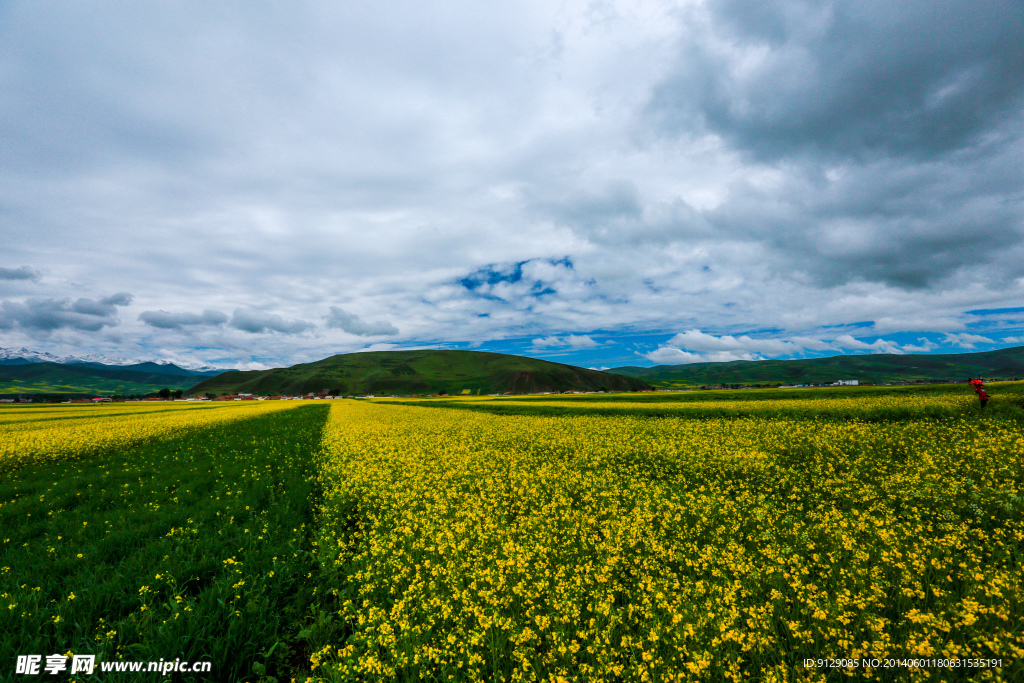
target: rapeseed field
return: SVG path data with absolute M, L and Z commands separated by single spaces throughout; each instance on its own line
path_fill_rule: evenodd
M 269 404 L 240 404 L 192 409 L 178 405 L 82 407 L 78 423 L 57 409 L 47 430 L 3 434 L 6 452 L 18 454 L 23 444 L 36 450 L 15 469 L 8 463 L 0 482 L 0 680 L 68 680 L 68 675 L 16 675 L 17 656 L 93 655 L 101 662 L 160 661 L 210 661 L 213 673 L 189 677 L 123 673 L 71 676 L 79 681 L 136 680 L 254 681 L 274 675 L 287 682 L 293 669 L 307 667 L 301 636 L 316 597 L 306 588 L 317 568 L 311 553 L 315 476 L 314 459 L 327 409 L 294 401 Z M 2 417 L 26 416 L 37 426 L 46 421 L 49 408 L 9 408 Z M 51 437 L 53 458 L 39 445 Z M 67 448 L 82 434 L 81 449 Z
M 986 411 L 957 391 L 750 392 L 257 403 L 200 406 L 177 404 L 0 408 L 0 668 L 0 680 L 11 675 L 17 654 L 87 653 L 106 659 L 207 659 L 214 664 L 211 674 L 171 675 L 174 681 L 686 681 L 1023 680 L 1024 618 L 1021 561 L 1024 544 L 1024 412 L 1013 401 L 1021 385 L 997 386 Z
M 133 405 L 114 403 L 103 405 L 84 405 L 68 407 L 26 408 L 13 406 L 0 411 L 0 472 L 15 469 L 26 465 L 78 457 L 105 449 L 125 449 L 148 440 L 159 439 L 223 422 L 230 422 L 291 407 L 287 402 L 247 402 L 243 403 L 215 404 L 165 403 Z
M 861 409 L 876 421 L 858 420 L 844 402 L 840 421 L 810 397 L 805 419 L 778 417 L 793 406 L 738 405 L 743 416 L 687 419 L 688 406 L 660 406 L 678 416 L 646 417 L 651 405 L 616 401 L 613 414 L 552 416 L 550 409 L 573 401 L 523 400 L 544 415 L 508 414 L 509 401 L 466 401 L 466 409 L 389 404 L 335 404 L 324 439 L 321 561 L 333 567 L 338 610 L 351 632 L 342 642 L 325 644 L 314 655 L 315 670 L 327 680 L 737 680 L 839 680 L 844 678 L 1003 679 L 1007 671 L 1024 672 L 1020 565 L 1024 526 L 1021 421 L 985 422 L 961 398 L 944 398 L 953 417 L 932 420 L 926 414 L 944 399 L 923 401 L 918 420 L 878 421 L 878 401 L 866 401 Z M 985 667 L 968 670 L 929 666 L 825 671 L 804 666 L 804 659 L 985 660 Z

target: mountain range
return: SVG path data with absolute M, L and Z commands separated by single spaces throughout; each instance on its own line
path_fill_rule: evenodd
M 148 394 L 166 387 L 193 395 L 235 393 L 282 395 L 330 392 L 345 394 L 461 394 L 528 393 L 544 391 L 633 391 L 653 388 L 680 388 L 709 385 L 760 384 L 824 384 L 846 379 L 869 383 L 964 380 L 978 376 L 1007 379 L 1024 377 L 1024 346 L 984 352 L 952 354 L 867 354 L 810 359 L 743 361 L 638 367 L 619 367 L 603 372 L 533 358 L 486 352 L 434 350 L 366 352 L 336 355 L 319 361 L 260 371 L 242 371 L 172 363 L 164 360 L 136 361 L 94 355 L 61 357 L 22 349 L 0 349 L 0 395 L 35 394 L 66 395 Z
M 711 385 L 744 384 L 811 384 L 830 383 L 840 380 L 857 380 L 863 383 L 965 380 L 969 377 L 1004 378 L 1024 378 L 1024 346 L 983 352 L 951 354 L 872 354 L 835 356 L 811 359 L 714 362 L 648 367 L 617 367 L 608 371 L 641 379 L 659 388 Z
M 59 356 L 45 352 L 34 351 L 24 348 L 17 349 L 9 348 L 0 348 L 0 365 L 21 365 L 35 363 L 52 363 L 64 365 L 79 365 L 95 367 L 106 366 L 132 367 L 137 366 L 165 366 L 200 374 L 217 374 L 227 369 L 204 365 L 198 365 L 185 362 L 173 362 L 165 360 L 142 360 L 123 358 L 113 358 L 97 354 Z
M 489 352 L 446 350 L 417 350 L 349 353 L 337 355 L 315 362 L 262 371 L 231 371 L 206 380 L 186 392 L 192 395 L 232 393 L 246 393 L 266 395 L 300 395 L 308 393 L 367 394 L 389 394 L 404 395 L 441 393 L 460 394 L 532 393 L 546 391 L 642 391 L 652 388 L 640 379 L 532 358 Z
M 96 354 L 84 356 L 57 356 L 43 352 L 5 348 L 0 350 L 0 395 L 30 394 L 69 395 L 142 395 L 156 392 L 163 388 L 185 390 L 206 379 L 227 371 L 224 369 L 192 365 L 184 367 L 168 361 L 141 361 L 125 359 L 113 359 Z

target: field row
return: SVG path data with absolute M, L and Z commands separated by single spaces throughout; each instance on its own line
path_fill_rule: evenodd
M 136 432 L 115 431 L 113 438 L 131 439 L 85 457 L 53 460 L 24 466 L 0 480 L 0 634 L 0 679 L 12 674 L 16 655 L 66 653 L 95 655 L 99 661 L 168 660 L 212 661 L 215 673 L 187 680 L 256 681 L 260 673 L 308 669 L 308 657 L 300 652 L 306 636 L 299 637 L 315 599 L 308 589 L 316 564 L 312 555 L 315 475 L 313 461 L 326 415 L 326 406 L 291 406 L 289 411 L 237 408 L 222 412 L 183 411 L 135 416 L 140 423 L 155 421 L 156 425 Z M 138 442 L 141 431 L 161 438 Z M 165 430 L 171 417 L 186 423 Z
M 983 411 L 977 398 L 962 385 L 887 388 L 879 387 L 854 387 L 839 389 L 789 390 L 767 389 L 756 390 L 665 392 L 630 394 L 545 395 L 486 397 L 462 397 L 455 399 L 392 399 L 384 402 L 482 411 L 507 415 L 560 416 L 568 415 L 647 416 L 676 416 L 689 419 L 750 417 L 755 418 L 890 421 L 933 419 L 938 420 L 988 416 L 1024 422 L 1023 398 L 1024 382 L 1005 382 L 989 385 L 992 398 Z
M 80 457 L 111 448 L 130 448 L 145 441 L 164 438 L 222 423 L 237 421 L 288 409 L 294 406 L 285 402 L 246 402 L 196 406 L 189 403 L 130 406 L 115 404 L 66 408 L 30 409 L 11 407 L 0 411 L 0 471 L 8 471 L 28 465 Z

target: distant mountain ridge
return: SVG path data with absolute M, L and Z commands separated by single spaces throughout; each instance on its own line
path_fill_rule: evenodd
M 156 392 L 163 388 L 185 390 L 206 379 L 228 371 L 223 369 L 194 365 L 183 367 L 169 361 L 130 361 L 126 359 L 112 359 L 96 354 L 84 356 L 57 356 L 43 352 L 0 348 L 0 394 L 45 394 L 90 395 L 105 394 L 139 395 Z
M 604 372 L 525 357 L 474 351 L 395 351 L 342 354 L 311 363 L 260 371 L 238 371 L 162 361 L 131 361 L 95 355 L 61 357 L 25 349 L 0 348 L 0 395 L 25 394 L 147 394 L 166 387 L 194 394 L 214 393 L 301 394 L 334 390 L 342 394 L 519 393 L 550 391 L 638 390 L 690 386 L 738 384 L 817 384 L 856 379 L 864 383 L 959 380 L 969 377 L 1024 378 L 1024 346 L 983 352 L 952 354 L 869 354 L 807 359 L 749 361 L 613 368 Z
M 143 360 L 123 358 L 112 358 L 98 354 L 58 356 L 47 352 L 40 352 L 27 349 L 0 348 L 0 365 L 21 365 L 33 363 L 52 363 L 64 365 L 81 365 L 89 367 L 104 367 L 117 366 L 121 367 L 150 366 L 157 366 L 174 368 L 178 371 L 185 371 L 192 374 L 205 374 L 212 375 L 228 370 L 212 366 L 168 361 L 164 360 Z
M 354 394 L 405 395 L 441 393 L 458 394 L 529 393 L 545 391 L 592 391 L 607 390 L 634 391 L 651 389 L 646 382 L 634 378 L 526 357 L 478 351 L 418 350 L 367 352 L 335 355 L 319 361 L 263 371 L 230 371 L 204 381 L 187 391 L 190 395 L 237 393 L 268 395 L 300 395 L 308 393 L 335 392 L 344 395 Z
M 874 383 L 909 381 L 924 381 L 965 380 L 969 377 L 1016 378 L 1024 377 L 1024 346 L 983 352 L 950 354 L 881 354 L 847 355 L 810 359 L 712 362 L 677 365 L 663 365 L 647 368 L 630 366 L 613 368 L 609 372 L 640 378 L 657 387 L 738 384 L 808 384 L 829 383 L 839 380 L 856 380 Z

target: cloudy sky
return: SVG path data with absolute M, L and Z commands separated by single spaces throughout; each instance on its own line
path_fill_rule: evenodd
M 406 2 L 59 2 L 12 0 L 0 7 L 0 346 L 253 367 L 296 363 L 359 349 L 430 347 L 495 350 L 603 367 L 874 352 L 955 352 L 1024 345 L 1024 6 L 1017 0 L 834 0 Z

